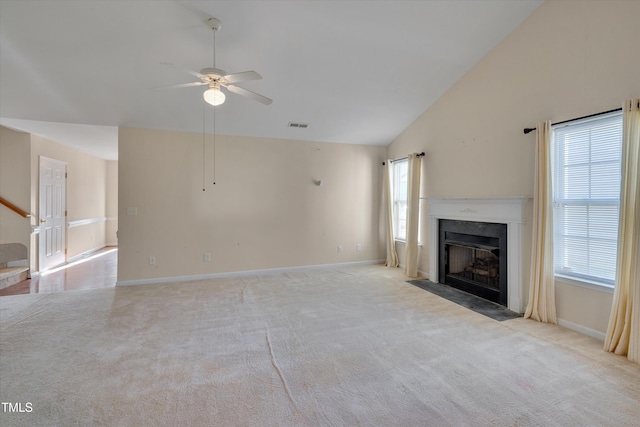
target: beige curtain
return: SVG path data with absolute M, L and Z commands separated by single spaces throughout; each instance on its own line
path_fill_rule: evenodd
M 386 245 L 387 253 L 385 265 L 388 267 L 398 267 L 399 263 L 395 245 L 395 240 L 393 226 L 393 206 L 392 183 L 391 179 L 393 170 L 391 160 L 387 160 L 385 163 L 384 172 L 384 194 L 383 194 L 386 216 Z
M 551 157 L 551 136 L 550 121 L 537 123 L 535 184 L 534 185 L 534 210 L 531 267 L 529 290 L 529 299 L 524 318 L 533 318 L 538 321 L 556 324 L 555 286 L 554 277 L 553 232 L 552 188 Z
M 405 264 L 405 274 L 410 277 L 417 277 L 418 259 L 418 245 L 419 213 L 419 201 L 421 173 L 421 158 L 415 153 L 408 155 L 407 200 L 407 218 L 406 241 Z
M 634 99 L 626 102 L 623 108 L 622 178 L 621 185 L 620 208 L 615 288 L 611 313 L 605 340 L 604 350 L 622 355 L 626 354 L 629 360 L 640 363 L 640 110 L 639 105 L 640 99 Z

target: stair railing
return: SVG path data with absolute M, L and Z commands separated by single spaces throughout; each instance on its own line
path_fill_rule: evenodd
M 15 205 L 1 197 L 0 198 L 0 204 L 1 204 L 5 206 L 19 215 L 25 218 L 30 218 L 31 214 L 21 209 Z

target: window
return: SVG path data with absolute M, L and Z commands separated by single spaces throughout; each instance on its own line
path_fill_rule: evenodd
M 620 187 L 621 177 L 622 114 L 616 113 L 571 122 L 553 127 L 553 181 L 554 203 L 554 250 L 556 274 L 579 280 L 613 285 L 615 280 Z
M 406 240 L 407 199 L 407 186 L 408 162 L 407 158 L 402 160 L 397 160 L 392 163 L 392 180 L 393 202 L 393 218 L 394 236 L 396 240 Z

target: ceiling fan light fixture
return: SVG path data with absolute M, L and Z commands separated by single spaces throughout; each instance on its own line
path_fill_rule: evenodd
M 221 91 L 219 87 L 213 84 L 210 88 L 203 93 L 204 100 L 208 103 L 213 106 L 217 106 L 223 104 L 226 98 L 225 94 Z
M 262 79 L 261 75 L 254 71 L 245 71 L 236 73 L 228 74 L 224 71 L 216 67 L 215 42 L 215 34 L 221 27 L 221 22 L 215 18 L 210 18 L 208 22 L 213 34 L 213 50 L 212 54 L 213 66 L 204 68 L 199 72 L 194 71 L 171 64 L 165 63 L 200 79 L 201 81 L 168 86 L 174 88 L 178 88 L 209 85 L 209 87 L 203 94 L 204 101 L 213 106 L 218 106 L 224 103 L 226 98 L 225 94 L 221 91 L 221 87 L 225 87 L 230 92 L 252 99 L 265 105 L 270 105 L 272 100 L 259 94 L 235 85 L 235 84 L 250 80 L 257 80 Z

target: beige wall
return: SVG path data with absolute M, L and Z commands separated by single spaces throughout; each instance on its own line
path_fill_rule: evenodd
M 31 212 L 30 185 L 30 134 L 18 132 L 0 126 L 0 196 L 25 211 Z M 7 208 L 0 205 L 0 243 L 23 243 L 28 249 L 30 245 L 31 222 L 34 218 L 23 218 Z
M 31 167 L 31 187 L 33 211 L 38 213 L 38 206 L 39 158 L 42 156 L 62 161 L 67 163 L 67 222 L 86 220 L 91 220 L 96 222 L 67 229 L 67 259 L 106 246 L 106 215 L 107 161 L 32 134 Z M 33 243 L 37 248 L 37 238 Z M 36 248 L 34 256 L 38 256 Z
M 640 96 L 640 58 L 638 24 L 640 20 L 640 1 L 547 1 L 402 133 L 388 148 L 389 157 L 401 157 L 412 151 L 424 151 L 422 195 L 428 197 L 532 196 L 535 134 L 524 135 L 522 129 L 543 120 L 560 121 L 620 107 L 624 100 Z M 606 330 L 611 299 L 610 294 L 558 282 L 556 291 L 559 319 L 600 333 Z M 428 207 L 425 202 L 422 217 L 423 242 L 429 234 L 427 215 Z M 428 272 L 426 255 L 422 252 L 420 270 Z M 530 236 L 531 227 L 529 223 L 527 229 Z
M 117 246 L 118 214 L 118 161 L 106 161 L 106 214 L 107 220 L 105 234 L 106 232 L 106 244 L 109 246 Z
M 322 143 L 247 137 L 216 136 L 215 186 L 213 182 L 214 157 L 210 135 L 206 151 L 206 191 L 203 191 L 202 134 L 120 128 L 119 134 L 119 262 L 118 281 L 124 281 L 311 265 L 377 260 L 383 259 L 383 247 L 379 238 L 380 181 L 385 147 Z M 212 262 L 203 262 L 204 253 L 212 253 Z M 127 215 L 128 208 L 137 208 L 137 216 Z M 149 265 L 150 256 L 156 257 L 156 266 Z M 356 252 L 356 243 L 361 243 L 362 252 Z M 343 245 L 343 253 L 336 252 L 338 244 Z M 323 186 L 315 185 L 318 178 L 323 180 Z

